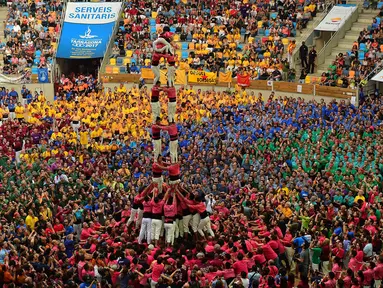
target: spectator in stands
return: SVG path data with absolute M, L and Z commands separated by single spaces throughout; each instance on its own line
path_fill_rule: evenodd
M 7 40 L 6 47 L 3 52 L 4 56 L 4 62 L 3 73 L 10 74 L 23 73 L 34 64 L 38 67 L 46 67 L 49 61 L 53 56 L 56 46 L 56 39 L 58 38 L 60 31 L 59 23 L 62 9 L 62 5 L 61 1 L 49 1 L 43 4 L 39 3 L 37 5 L 33 0 L 29 5 L 23 1 L 18 2 L 13 2 L 9 7 L 8 16 L 4 33 Z
M 164 26 L 169 26 L 176 35 L 176 41 L 186 42 L 179 53 L 180 63 L 176 64 L 179 69 L 185 68 L 181 64 L 186 57 L 191 69 L 206 69 L 217 72 L 226 70 L 235 72 L 239 67 L 250 67 L 251 74 L 253 79 L 258 79 L 261 70 L 266 67 L 271 74 L 276 69 L 282 72 L 279 68 L 269 64 L 269 59 L 276 57 L 280 59 L 288 58 L 290 60 L 294 49 L 288 49 L 288 37 L 296 36 L 296 27 L 302 30 L 310 19 L 316 15 L 317 7 L 317 1 L 303 3 L 294 0 L 288 1 L 286 0 L 278 3 L 259 3 L 255 4 L 245 3 L 231 3 L 221 7 L 210 1 L 192 9 L 190 9 L 181 2 L 171 5 L 160 3 L 150 3 L 143 1 L 135 7 L 128 5 L 124 12 L 125 18 L 118 31 L 115 39 L 121 51 L 125 51 L 126 57 L 133 57 L 138 66 L 146 66 L 152 54 L 143 47 L 152 47 L 151 43 L 162 30 Z M 179 15 L 175 11 L 181 11 L 184 13 Z M 236 73 L 232 73 L 232 77 L 236 77 Z M 236 61 L 231 63 L 234 56 Z M 113 57 L 117 55 L 114 50 Z

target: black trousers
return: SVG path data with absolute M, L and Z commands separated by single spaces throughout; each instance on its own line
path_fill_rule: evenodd
M 314 73 L 315 66 L 315 62 L 311 62 L 311 60 L 308 64 L 308 72 L 310 73 Z
M 307 68 L 308 66 L 307 56 L 303 56 L 302 58 L 301 56 L 301 64 L 302 68 Z

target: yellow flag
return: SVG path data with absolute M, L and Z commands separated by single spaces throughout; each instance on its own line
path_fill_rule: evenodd
M 176 71 L 175 84 L 178 85 L 187 85 L 186 71 L 184 70 L 177 69 Z
M 220 72 L 219 74 L 219 78 L 218 82 L 221 83 L 231 83 L 232 81 L 232 72 L 230 71 L 226 71 L 228 72 Z
M 142 68 L 141 71 L 141 77 L 144 79 L 154 79 L 154 75 L 152 70 L 149 68 Z
M 160 81 L 162 85 L 166 85 L 167 83 L 167 69 L 161 69 L 160 72 Z
M 197 70 L 190 70 L 188 76 L 188 81 L 189 83 L 206 84 L 216 84 L 217 78 L 217 77 L 216 73 Z

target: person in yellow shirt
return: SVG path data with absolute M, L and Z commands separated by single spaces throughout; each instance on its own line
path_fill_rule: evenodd
M 25 220 L 25 223 L 28 228 L 33 231 L 35 228 L 36 221 L 37 223 L 38 221 L 38 217 L 34 216 L 33 212 L 34 211 L 30 210 L 28 211 L 28 215 Z
M 359 200 L 362 200 L 364 203 L 366 200 L 363 194 L 363 190 L 359 190 L 357 195 L 354 199 L 354 203 L 358 203 Z
M 290 218 L 293 214 L 293 212 L 291 208 L 290 207 L 290 203 L 287 202 L 281 209 L 281 211 L 286 218 Z
M 99 140 L 100 142 L 100 139 L 103 133 L 103 129 L 97 125 L 96 126 L 93 131 L 92 130 L 90 137 L 91 135 L 91 138 L 98 142 Z
M 46 221 L 50 219 L 52 219 L 52 213 L 50 209 L 47 205 L 47 203 L 44 203 L 44 205 L 40 207 L 40 216 L 42 216 L 43 220 Z
M 83 147 L 87 147 L 89 144 L 89 132 L 84 128 L 79 132 L 80 138 L 80 143 Z
M 46 99 L 43 93 L 43 91 L 40 91 L 40 93 L 38 97 L 38 101 L 41 102 L 41 103 L 46 101 Z
M 15 112 L 16 118 L 19 122 L 20 121 L 24 120 L 24 117 L 25 109 L 21 104 L 19 101 L 16 107 L 15 108 Z
M 118 89 L 117 90 L 118 93 L 125 93 L 126 94 L 127 93 L 127 89 L 126 88 L 123 84 L 124 83 L 120 83 L 120 85 Z
M 61 139 L 63 138 L 63 134 L 57 130 L 57 127 L 52 134 L 51 137 L 52 140 Z

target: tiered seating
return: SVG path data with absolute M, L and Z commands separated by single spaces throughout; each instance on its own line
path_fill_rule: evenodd
M 263 1 L 253 5 L 249 4 L 231 5 L 230 9 L 222 9 L 206 2 L 199 13 L 210 21 L 204 21 L 191 15 L 192 11 L 184 8 L 184 3 L 179 3 L 172 11 L 162 7 L 159 13 L 150 10 L 149 5 L 145 5 L 145 11 L 132 8 L 125 8 L 125 19 L 120 24 L 120 28 L 116 38 L 116 44 L 120 50 L 120 54 L 112 57 L 119 57 L 135 59 L 135 64 L 140 67 L 149 65 L 152 51 L 150 40 L 155 40 L 165 25 L 169 26 L 171 31 L 175 33 L 174 38 L 180 48 L 175 52 L 178 56 L 178 67 L 182 69 L 198 68 L 211 71 L 228 70 L 233 71 L 233 77 L 240 68 L 248 68 L 253 79 L 257 79 L 265 68 L 271 74 L 275 69 L 283 70 L 286 65 L 281 60 L 291 39 L 296 36 L 297 32 L 303 29 L 307 23 L 316 13 L 316 5 L 312 2 L 307 2 L 305 6 L 301 5 L 301 1 L 293 2 L 286 2 L 284 6 L 272 7 Z M 126 71 L 131 72 L 131 63 L 117 62 L 110 62 L 106 70 L 112 72 L 114 66 L 121 67 L 129 64 Z M 182 10 L 187 16 L 179 16 L 176 20 L 174 15 L 176 10 Z M 287 19 L 284 14 L 291 9 L 296 12 Z M 133 51 L 133 55 L 129 56 L 127 51 Z M 263 13 L 265 7 L 268 14 Z M 125 39 L 121 42 L 121 36 Z M 135 68 L 135 74 L 139 68 Z M 188 24 L 192 22 L 193 26 Z
M 8 18 L 7 18 L 5 30 L 6 44 L 3 48 L 4 60 L 4 65 L 2 68 L 2 73 L 7 74 L 15 74 L 22 73 L 29 68 L 33 75 L 37 75 L 38 68 L 43 67 L 47 67 L 52 60 L 57 45 L 57 41 L 60 31 L 60 27 L 58 20 L 61 15 L 62 5 L 60 1 L 44 3 L 37 1 L 29 5 L 19 1 L 9 5 Z M 32 37 L 36 34 L 36 38 Z
M 366 84 L 368 80 L 367 77 L 371 76 L 371 71 L 377 66 L 380 61 L 379 59 L 383 56 L 383 39 L 381 36 L 382 30 L 380 27 L 381 19 L 380 14 L 378 16 L 373 18 L 373 22 L 365 30 L 361 31 L 360 35 L 353 45 L 350 50 L 340 54 L 335 58 L 333 63 L 329 65 L 327 73 L 325 71 L 318 80 L 318 83 L 322 85 L 354 88 L 358 86 L 362 86 Z M 382 7 L 383 3 L 382 1 L 377 6 Z

